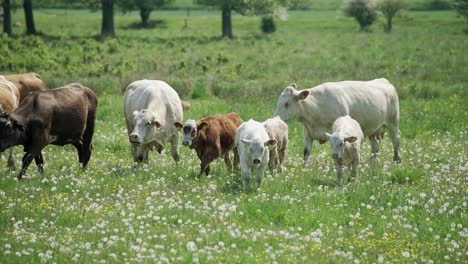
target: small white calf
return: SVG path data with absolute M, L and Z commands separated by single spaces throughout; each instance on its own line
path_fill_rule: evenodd
M 268 134 L 270 139 L 275 139 L 277 143 L 276 142 L 276 146 L 272 147 L 269 153 L 269 157 L 270 159 L 268 165 L 270 171 L 272 174 L 274 170 L 281 171 L 281 166 L 285 158 L 288 142 L 288 125 L 278 116 L 265 120 L 263 123 Z
M 337 174 L 337 186 L 341 186 L 342 172 L 342 166 L 347 165 L 350 171 L 351 177 L 355 177 L 360 161 L 360 149 L 364 136 L 360 126 L 358 122 L 347 115 L 340 117 L 333 123 L 332 134 L 326 133 L 326 135 L 329 139 L 332 151 L 332 156 L 335 162 L 335 167 Z
M 247 191 L 251 190 L 250 178 L 252 173 L 254 175 L 258 186 L 255 189 L 259 188 L 263 177 L 264 172 L 269 161 L 269 150 L 268 146 L 273 147 L 277 144 L 275 139 L 270 139 L 263 124 L 251 119 L 250 120 L 241 124 L 236 133 L 236 143 L 238 150 L 241 170 L 244 178 L 244 185 Z

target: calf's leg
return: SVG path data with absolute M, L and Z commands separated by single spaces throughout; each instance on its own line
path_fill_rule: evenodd
M 9 153 L 7 166 L 9 170 L 15 170 L 15 165 L 13 157 L 13 148 L 12 146 L 9 150 Z
M 22 167 L 17 177 L 18 180 L 21 180 L 30 164 L 34 158 L 32 154 L 27 152 L 23 157 L 22 160 Z
M 233 166 L 229 151 L 227 149 L 226 152 L 224 154 L 224 160 L 229 172 L 232 173 L 233 171 Z
M 42 174 L 44 173 L 43 164 L 44 162 L 43 157 L 41 151 L 34 159 L 36 164 L 38 168 L 39 173 Z
M 337 174 L 337 186 L 340 187 L 341 185 L 342 176 L 343 172 L 342 171 L 342 162 L 340 160 L 336 159 L 334 159 L 336 172 Z

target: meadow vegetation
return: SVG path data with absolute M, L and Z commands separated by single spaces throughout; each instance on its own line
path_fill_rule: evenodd
M 153 25 L 146 30 L 133 27 L 139 20 L 138 13 L 116 14 L 116 39 L 99 39 L 100 14 L 81 10 L 40 9 L 35 11 L 36 26 L 43 34 L 39 36 L 22 36 L 24 29 L 14 28 L 14 37 L 0 36 L 0 73 L 34 71 L 40 73 L 51 88 L 78 81 L 96 91 L 100 95 L 93 154 L 88 169 L 84 171 L 79 168 L 77 154 L 72 147 L 47 147 L 44 153 L 45 175 L 39 175 L 34 165 L 29 168 L 26 180 L 21 182 L 2 164 L 0 189 L 0 263 L 74 262 L 83 263 L 145 262 L 206 263 L 396 263 L 465 263 L 467 258 L 467 197 L 468 79 L 464 23 L 453 11 L 431 12 L 403 11 L 394 21 L 392 34 L 383 33 L 383 18 L 371 26 L 371 32 L 361 34 L 354 20 L 336 11 L 293 11 L 286 21 L 276 21 L 276 33 L 266 35 L 260 34 L 260 18 L 233 16 L 234 39 L 219 39 L 220 20 L 218 11 L 192 11 L 188 19 L 188 28 L 184 28 L 185 11 L 161 11 L 152 13 Z M 294 81 L 303 89 L 328 81 L 348 79 L 371 79 L 385 77 L 395 84 L 401 99 L 402 164 L 392 163 L 392 149 L 389 139 L 385 136 L 378 163 L 369 165 L 369 140 L 364 141 L 363 160 L 355 182 L 336 189 L 336 176 L 328 145 L 314 145 L 310 163 L 304 167 L 302 163 L 302 126 L 297 123 L 290 123 L 288 157 L 280 174 L 267 174 L 257 192 L 243 193 L 239 173 L 228 174 L 222 159 L 212 163 L 212 175 L 198 179 L 199 163 L 195 153 L 180 145 L 182 160 L 176 167 L 168 151 L 160 155 L 151 152 L 150 164 L 138 166 L 133 163 L 124 123 L 122 92 L 131 81 L 144 78 L 166 80 L 193 106 L 184 113 L 184 119 L 198 119 L 205 116 L 236 111 L 245 120 L 252 118 L 262 121 L 271 116 L 282 89 Z M 15 151 L 17 166 L 23 155 L 18 146 Z M 18 11 L 13 21 L 24 21 Z M 0 163 L 6 164 L 4 154 Z

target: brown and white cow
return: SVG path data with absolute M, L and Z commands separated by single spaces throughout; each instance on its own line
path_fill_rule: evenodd
M 195 150 L 201 162 L 199 177 L 204 173 L 208 175 L 210 171 L 210 163 L 221 156 L 224 156 L 224 160 L 230 172 L 233 172 L 233 167 L 239 163 L 237 148 L 235 148 L 235 138 L 237 129 L 243 121 L 236 113 L 233 112 L 228 114 L 206 117 L 201 119 L 197 122 L 194 120 L 188 120 L 183 126 L 180 122 L 175 122 L 175 126 L 183 129 L 184 137 L 182 144 L 190 148 Z M 232 149 L 234 153 L 234 164 L 231 162 L 230 153 Z
M 29 73 L 9 75 L 4 75 L 5 79 L 14 84 L 18 90 L 20 95 L 19 97 L 21 103 L 25 99 L 27 95 L 33 91 L 47 90 L 48 88 L 47 86 L 38 74 L 33 72 L 29 72 Z
M 72 144 L 78 150 L 79 161 L 85 168 L 91 156 L 92 143 L 91 143 L 94 131 L 96 111 L 97 107 L 97 98 L 94 92 L 90 89 L 78 83 L 74 83 L 63 87 L 50 90 L 34 92 L 27 96 L 18 108 L 11 114 L 4 112 L 0 114 L 0 152 L 17 145 L 23 145 L 25 154 L 22 160 L 22 169 L 18 175 L 18 179 L 22 178 L 33 159 L 34 159 L 38 168 L 41 173 L 43 172 L 43 159 L 41 151 L 49 144 L 60 145 Z
M 12 113 L 18 106 L 20 101 L 20 95 L 18 89 L 14 85 L 14 84 L 10 82 L 0 75 L 0 112 Z M 13 148 L 10 148 L 8 160 L 8 168 L 13 169 L 15 168 L 13 157 Z

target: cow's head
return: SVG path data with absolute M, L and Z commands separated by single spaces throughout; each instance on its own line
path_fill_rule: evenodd
M 157 130 L 162 126 L 156 119 L 155 115 L 151 111 L 144 109 L 139 111 L 138 110 L 133 112 L 133 118 L 134 128 L 132 132 L 129 136 L 130 143 L 137 144 L 145 144 L 153 141 L 155 135 Z
M 287 122 L 299 119 L 300 113 L 300 107 L 299 102 L 305 99 L 309 94 L 309 90 L 297 91 L 297 86 L 293 83 L 284 89 L 278 100 L 277 107 L 274 116 L 279 116 L 283 121 Z
M 254 139 L 250 140 L 246 139 L 241 139 L 242 142 L 245 146 L 250 154 L 249 155 L 251 158 L 252 163 L 256 166 L 260 166 L 263 162 L 267 162 L 269 161 L 263 161 L 268 158 L 269 147 L 270 148 L 276 146 L 276 140 L 272 139 L 270 139 L 266 141 L 262 141 Z
M 204 122 L 201 122 L 201 123 L 197 125 L 195 120 L 187 120 L 185 124 L 183 125 L 182 129 L 184 134 L 184 138 L 182 142 L 183 146 L 190 146 L 192 145 L 192 141 L 197 137 L 199 131 L 203 131 L 204 130 L 208 127 L 208 123 Z
M 343 156 L 344 150 L 347 143 L 352 143 L 356 141 L 357 139 L 358 138 L 353 136 L 349 137 L 345 137 L 341 135 L 338 133 L 328 134 L 330 133 L 325 133 L 329 140 L 331 146 L 332 152 L 332 158 L 337 159 L 341 159 Z
M 25 131 L 25 126 L 5 112 L 1 112 L 0 115 L 0 153 L 7 149 L 17 144 L 18 136 Z

